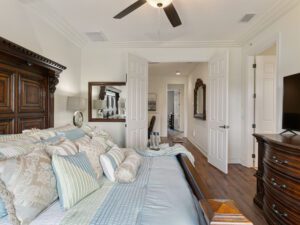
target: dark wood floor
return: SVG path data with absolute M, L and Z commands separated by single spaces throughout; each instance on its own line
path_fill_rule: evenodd
M 214 198 L 231 199 L 235 201 L 240 211 L 256 225 L 268 225 L 263 217 L 262 212 L 253 202 L 253 198 L 255 194 L 256 186 L 256 178 L 253 176 L 256 170 L 247 168 L 241 165 L 235 164 L 229 165 L 229 173 L 226 175 L 221 172 L 207 162 L 207 158 L 190 142 L 186 138 L 184 143 L 182 143 L 188 150 L 192 152 L 195 158 L 195 165 L 196 169 L 211 192 Z M 171 142 L 170 137 L 167 141 Z

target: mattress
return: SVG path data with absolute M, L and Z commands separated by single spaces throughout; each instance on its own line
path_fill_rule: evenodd
M 126 225 L 155 225 L 159 224 L 166 225 L 200 225 L 204 224 L 199 217 L 193 195 L 182 170 L 175 156 L 165 156 L 163 157 L 145 157 L 135 182 L 128 184 L 114 184 L 106 181 L 103 187 L 81 201 L 71 209 L 65 212 L 61 209 L 57 201 L 36 218 L 30 225 Z M 0 221 L 0 225 L 9 225 L 6 218 Z

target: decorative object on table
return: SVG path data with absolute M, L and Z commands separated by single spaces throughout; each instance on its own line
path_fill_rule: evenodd
M 105 100 L 93 100 L 93 108 L 97 110 L 97 114 L 98 118 L 104 118 L 104 109 L 106 109 L 106 104 Z
M 126 114 L 125 108 L 126 90 L 126 82 L 89 82 L 88 87 L 88 112 L 89 122 L 125 122 Z
M 152 116 L 152 117 L 149 124 L 148 131 L 148 139 L 150 139 L 150 134 L 153 132 L 154 124 L 155 126 L 156 116 Z
M 201 79 L 197 79 L 195 86 L 194 93 L 194 117 L 202 120 L 206 120 L 206 86 Z
M 86 99 L 85 99 L 81 97 L 77 97 L 71 96 L 73 97 L 68 96 L 67 103 L 67 110 L 72 111 L 74 112 L 73 119 L 73 124 L 78 127 L 80 128 L 82 125 L 84 120 L 82 110 L 83 112 L 86 108 Z
M 160 139 L 159 132 L 151 132 L 150 135 L 150 146 L 149 146 L 151 150 L 160 150 Z
M 148 111 L 156 111 L 157 105 L 157 94 L 155 93 L 149 93 L 148 96 Z

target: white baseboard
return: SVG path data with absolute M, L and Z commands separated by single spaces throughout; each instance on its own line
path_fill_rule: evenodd
M 187 139 L 201 152 L 207 159 L 207 152 L 204 151 L 202 147 L 195 143 L 192 139 L 187 137 Z

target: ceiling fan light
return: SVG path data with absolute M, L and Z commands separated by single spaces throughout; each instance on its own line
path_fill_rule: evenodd
M 171 4 L 173 0 L 147 0 L 148 3 L 153 7 L 158 8 L 162 8 L 166 7 Z

